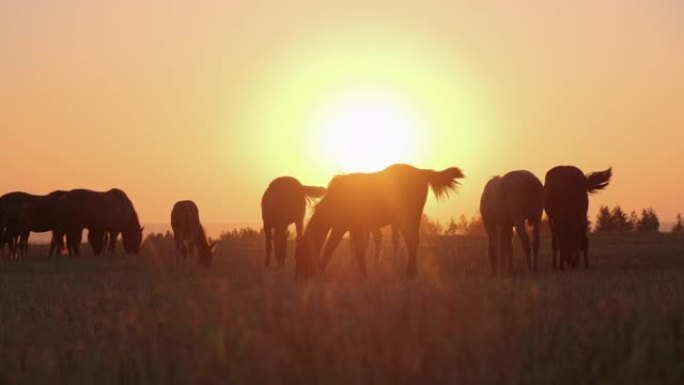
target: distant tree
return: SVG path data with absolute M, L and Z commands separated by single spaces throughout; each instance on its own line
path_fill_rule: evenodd
M 458 227 L 459 225 L 460 233 L 463 234 L 467 234 L 469 230 L 470 223 L 468 219 L 465 215 L 461 214 L 459 218 Z
M 612 222 L 614 227 L 614 231 L 621 232 L 627 232 L 632 230 L 630 225 L 628 216 L 622 209 L 619 205 L 616 205 L 611 212 Z
M 630 231 L 635 231 L 637 227 L 639 219 L 637 214 L 636 211 L 632 210 L 629 216 L 629 221 Z
M 458 225 L 452 217 L 446 230 L 445 231 L 445 235 L 448 236 L 455 236 L 459 234 L 460 234 L 459 228 Z
M 425 214 L 423 214 L 420 224 L 420 238 L 433 239 L 437 236 L 442 234 L 443 230 L 441 224 L 437 221 L 430 218 Z
M 640 232 L 658 232 L 659 226 L 659 220 L 656 214 L 652 208 L 642 210 L 641 218 L 638 221 L 636 230 Z
M 467 227 L 466 234 L 471 235 L 483 235 L 486 233 L 483 220 L 480 216 L 473 216 L 470 220 Z
M 684 232 L 684 225 L 681 213 L 677 213 L 676 220 L 676 222 L 671 231 L 672 233 L 679 234 L 683 234 Z
M 610 232 L 615 231 L 615 226 L 613 221 L 613 217 L 610 210 L 607 206 L 601 206 L 598 213 L 596 221 L 596 225 L 594 231 L 598 233 L 605 232 Z
M 596 232 L 627 232 L 635 230 L 635 225 L 638 220 L 634 211 L 631 216 L 628 216 L 618 204 L 612 210 L 607 206 L 601 206 L 597 217 L 596 226 L 594 230 Z

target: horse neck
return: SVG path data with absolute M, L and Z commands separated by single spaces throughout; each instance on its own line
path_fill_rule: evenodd
M 205 246 L 209 246 L 206 238 L 206 234 L 202 226 L 200 225 L 199 225 L 197 230 L 195 242 L 198 244 Z
M 331 223 L 325 210 L 320 209 L 320 206 L 314 213 L 310 220 L 304 233 L 304 237 L 310 239 L 313 247 L 313 251 L 315 255 L 320 255 L 321 250 L 326 237 L 331 227 Z

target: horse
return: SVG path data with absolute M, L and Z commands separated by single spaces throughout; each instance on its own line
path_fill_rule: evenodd
M 57 201 L 62 197 L 65 191 L 58 190 L 43 196 L 30 194 L 23 192 L 14 192 L 3 195 L 0 199 L 0 210 L 1 226 L 3 229 L 2 242 L 3 254 L 5 244 L 10 244 L 10 253 L 14 255 L 18 252 L 20 256 L 26 257 L 28 250 L 28 241 L 30 232 L 45 232 L 54 230 L 56 218 L 54 212 Z
M 357 254 L 358 241 L 365 245 L 368 243 L 367 237 L 372 237 L 374 241 L 374 263 L 379 265 L 382 248 L 382 233 L 380 228 L 366 229 L 365 234 L 357 234 L 353 236 L 349 233 L 351 238 L 362 236 L 360 238 L 356 238 L 356 244 L 353 240 L 350 244 L 353 254 Z M 350 228 L 337 227 L 332 228 L 321 258 L 322 263 L 321 267 L 324 272 L 337 246 L 343 237 L 345 233 L 350 232 Z M 350 174 L 343 174 L 335 176 L 328 184 L 327 189 L 329 189 L 334 185 L 344 179 L 349 177 L 358 178 L 361 173 L 352 173 Z M 394 254 L 397 255 L 398 251 L 398 229 L 392 224 L 392 240 L 394 248 Z M 366 276 L 365 251 L 366 245 L 364 248 L 363 254 L 364 258 L 359 259 L 358 262 L 361 269 L 362 275 Z
M 265 236 L 265 244 L 266 252 L 265 265 L 269 266 L 273 246 L 278 264 L 284 266 L 287 252 L 287 227 L 294 222 L 296 229 L 296 240 L 300 239 L 302 234 L 304 217 L 307 203 L 311 203 L 313 199 L 322 197 L 326 190 L 322 187 L 302 185 L 295 177 L 285 176 L 274 179 L 269 185 L 262 196 L 261 204 L 263 225 Z
M 114 188 L 107 191 L 101 192 L 84 189 L 71 190 L 63 194 L 59 199 L 55 207 L 56 229 L 57 240 L 59 244 L 59 250 L 63 249 L 63 235 L 67 235 L 67 242 L 75 255 L 79 255 L 79 243 L 76 238 L 85 227 L 92 233 L 108 232 L 109 250 L 111 254 L 115 253 L 116 238 L 121 234 L 124 248 L 127 254 L 138 254 L 141 245 L 143 229 L 140 225 L 139 219 L 132 203 L 128 197 L 122 190 Z
M 296 269 L 295 278 L 316 276 L 320 269 L 319 256 L 326 238 L 330 232 L 323 258 L 324 266 L 344 234 L 348 231 L 362 274 L 365 275 L 365 255 L 369 233 L 375 229 L 389 225 L 395 225 L 403 237 L 408 250 L 407 277 L 414 277 L 417 273 L 416 255 L 419 242 L 419 226 L 430 187 L 438 199 L 455 190 L 464 176 L 459 168 L 453 167 L 440 171 L 420 169 L 404 164 L 396 164 L 376 173 L 361 173 L 346 175 L 333 179 L 329 185 L 326 193 L 317 205 L 296 249 Z
M 585 175 L 579 168 L 572 166 L 557 166 L 548 171 L 545 178 L 545 208 L 552 234 L 552 266 L 564 270 L 566 262 L 570 267 L 576 267 L 579 262 L 580 250 L 584 255 L 584 269 L 589 268 L 588 252 L 589 244 L 587 236 L 588 228 L 587 214 L 588 210 L 588 194 L 596 192 L 607 187 L 612 176 L 612 168 L 603 171 L 595 172 Z M 560 250 L 560 260 L 557 265 L 557 257 Z
M 501 260 L 504 265 L 508 259 L 509 269 L 512 272 L 512 232 L 514 227 L 526 255 L 527 267 L 528 271 L 537 271 L 537 260 L 539 249 L 539 235 L 541 219 L 544 208 L 544 188 L 540 180 L 531 172 L 524 170 L 518 170 L 507 173 L 502 177 L 496 176 L 488 181 L 484 188 L 480 202 L 480 211 L 488 237 L 488 250 L 491 266 L 492 276 L 497 273 L 498 262 L 497 254 L 501 254 Z M 526 228 L 526 223 L 532 227 L 532 240 L 529 239 Z
M 185 261 L 189 249 L 195 248 L 197 255 L 197 262 L 201 265 L 207 267 L 211 265 L 213 257 L 212 253 L 215 245 L 207 242 L 205 232 L 199 220 L 199 213 L 197 205 L 193 201 L 187 200 L 176 202 L 172 208 L 171 217 L 171 224 L 176 245 L 176 263 L 178 267 L 180 256 Z

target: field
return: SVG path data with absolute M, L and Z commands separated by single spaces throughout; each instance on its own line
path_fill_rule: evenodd
M 172 383 L 365 384 L 377 383 L 474 384 L 644 384 L 684 382 L 684 239 L 664 235 L 592 236 L 592 269 L 559 273 L 550 270 L 548 239 L 544 239 L 539 274 L 527 274 L 516 242 L 514 275 L 489 277 L 484 237 L 441 238 L 423 247 L 419 260 L 419 277 L 411 282 L 404 279 L 405 256 L 393 257 L 388 249 L 380 264 L 369 263 L 369 278 L 363 281 L 345 243 L 340 246 L 324 279 L 312 282 L 294 282 L 292 259 L 284 269 L 263 267 L 261 239 L 219 243 L 214 265 L 208 270 L 190 263 L 181 271 L 175 269 L 171 244 L 148 242 L 140 256 L 88 257 L 60 260 L 47 258 L 44 247 L 34 246 L 27 260 L 0 264 L 0 383 Z

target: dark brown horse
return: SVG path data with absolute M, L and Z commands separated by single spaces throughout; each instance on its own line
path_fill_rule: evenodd
M 55 212 L 55 207 L 57 202 L 63 195 L 65 191 L 55 191 L 45 196 L 29 194 L 24 192 L 14 192 L 3 195 L 0 199 L 0 227 L 2 227 L 3 249 L 5 244 L 10 244 L 10 253 L 14 255 L 18 252 L 22 256 L 26 256 L 28 249 L 28 241 L 30 232 L 45 232 L 54 230 L 56 221 Z
M 179 265 L 181 256 L 185 262 L 188 253 L 195 249 L 197 256 L 197 262 L 201 265 L 207 267 L 211 265 L 213 257 L 213 250 L 215 245 L 208 243 L 206 237 L 203 227 L 200 223 L 198 207 L 193 201 L 187 200 L 175 202 L 171 214 L 171 224 L 176 245 L 176 264 Z
M 327 235 L 331 234 L 324 253 L 324 259 L 331 255 L 345 232 L 349 231 L 356 256 L 363 274 L 365 274 L 365 252 L 367 248 L 368 235 L 375 229 L 389 225 L 396 226 L 404 238 L 408 252 L 407 276 L 412 277 L 417 274 L 416 257 L 419 240 L 419 226 L 429 187 L 438 199 L 458 187 L 458 179 L 465 177 L 460 169 L 454 167 L 439 171 L 420 169 L 405 164 L 397 164 L 375 173 L 362 173 L 342 176 L 331 182 L 327 192 L 317 205 L 300 241 L 297 246 L 296 259 L 297 264 L 296 277 L 307 277 L 316 275 L 319 271 L 321 262 L 319 257 Z
M 284 266 L 287 252 L 287 227 L 294 222 L 296 229 L 296 239 L 299 240 L 302 234 L 304 217 L 307 203 L 312 199 L 321 197 L 325 192 L 325 188 L 321 187 L 302 185 L 297 179 L 287 176 L 274 179 L 269 185 L 263 195 L 261 201 L 262 215 L 265 237 L 266 256 L 265 265 L 269 267 L 272 245 L 275 249 L 275 255 L 279 265 Z
M 64 235 L 67 234 L 67 242 L 75 255 L 79 255 L 79 245 L 74 236 L 85 228 L 94 234 L 101 234 L 108 233 L 109 249 L 112 255 L 115 251 L 116 238 L 121 234 L 124 248 L 127 254 L 135 254 L 139 252 L 142 240 L 142 231 L 137 214 L 130 199 L 122 190 L 112 189 L 105 192 L 100 192 L 83 189 L 75 189 L 65 193 L 59 199 L 55 207 L 56 229 L 56 235 L 61 250 L 63 246 L 62 240 Z
M 545 192 L 546 198 L 545 209 L 552 233 L 552 260 L 553 267 L 559 266 L 562 271 L 567 263 L 571 267 L 576 267 L 579 263 L 579 255 L 582 250 L 584 257 L 584 267 L 589 268 L 588 253 L 588 240 L 587 236 L 588 226 L 587 214 L 588 210 L 588 193 L 592 193 L 605 188 L 609 183 L 612 173 L 612 167 L 606 170 L 585 175 L 582 171 L 573 166 L 557 166 L 548 171 L 545 178 Z M 558 250 L 560 253 L 560 261 L 557 265 Z
M 523 170 L 509 172 L 502 177 L 497 176 L 491 179 L 485 186 L 480 203 L 480 210 L 488 237 L 488 249 L 492 274 L 496 274 L 498 266 L 497 254 L 501 256 L 501 262 L 505 265 L 506 259 L 512 272 L 512 233 L 514 227 L 526 256 L 528 271 L 537 271 L 537 260 L 539 248 L 539 230 L 544 207 L 544 189 L 540 180 L 531 172 Z M 526 224 L 532 226 L 532 240 L 529 239 L 526 228 Z

